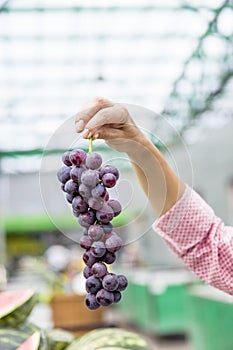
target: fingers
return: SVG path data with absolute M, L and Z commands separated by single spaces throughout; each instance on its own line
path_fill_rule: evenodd
M 82 110 L 76 114 L 75 119 L 75 123 L 76 131 L 79 132 L 83 131 L 85 129 L 86 125 L 96 113 L 105 108 L 113 106 L 114 104 L 110 101 L 106 99 L 99 97 L 98 97 L 84 105 Z
M 102 139 L 109 140 L 117 138 L 124 138 L 124 133 L 121 129 L 117 129 L 113 128 L 109 125 L 110 126 L 106 125 L 97 129 L 93 130 L 94 131 L 87 134 L 83 136 L 86 138 L 92 137 L 94 139 L 92 140 L 98 139 Z
M 127 122 L 127 114 L 122 106 L 118 105 L 114 105 L 111 107 L 105 108 L 98 111 L 89 121 L 86 125 L 86 129 L 93 134 L 95 131 L 103 126 L 111 124 L 115 124 L 116 126 Z

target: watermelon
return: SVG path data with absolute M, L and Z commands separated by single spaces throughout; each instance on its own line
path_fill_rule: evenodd
M 0 329 L 0 349 L 3 350 L 14 350 L 21 344 L 25 341 L 33 334 L 36 332 L 40 334 L 40 341 L 38 349 L 41 350 L 47 350 L 49 349 L 47 339 L 44 331 L 39 329 L 38 327 L 34 325 L 29 323 L 26 323 L 22 325 L 17 329 L 9 328 L 4 328 Z
M 75 338 L 73 334 L 69 332 L 62 329 L 56 328 L 48 331 L 47 332 L 47 336 L 50 346 L 51 350 L 64 350 L 68 345 L 72 343 Z
M 0 326 L 6 326 L 15 327 L 19 325 L 24 322 L 32 310 L 37 300 L 36 296 L 32 290 L 26 289 L 28 290 L 5 291 L 0 293 Z
M 40 332 L 36 332 L 32 335 L 19 346 L 16 350 L 37 350 L 39 349 L 40 339 Z
M 90 332 L 83 336 L 79 339 L 75 340 L 71 345 L 66 348 L 66 350 L 120 350 L 124 349 L 139 350 L 150 350 L 148 343 L 140 336 L 133 332 L 129 331 L 119 328 L 102 328 L 104 329 L 95 330 Z

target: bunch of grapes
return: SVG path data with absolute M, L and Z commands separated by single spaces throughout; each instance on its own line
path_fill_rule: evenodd
M 85 300 L 86 305 L 89 309 L 94 310 L 101 306 L 108 306 L 121 300 L 121 292 L 126 288 L 128 283 L 127 278 L 123 275 L 118 275 L 108 272 L 106 264 L 112 264 L 116 259 L 116 253 L 122 246 L 122 240 L 113 230 L 112 219 L 121 213 L 121 204 L 115 199 L 110 199 L 107 189 L 114 187 L 119 177 L 119 173 L 116 167 L 109 165 L 102 165 L 102 158 L 99 153 L 91 152 L 92 145 L 90 140 L 90 145 L 89 154 L 80 149 L 76 149 L 72 151 L 64 153 L 62 159 L 64 165 L 59 169 L 57 175 L 60 182 L 62 190 L 66 193 L 66 199 L 72 206 L 73 213 L 78 219 L 79 224 L 84 228 L 83 234 L 80 240 L 80 245 L 85 251 L 83 255 L 83 260 L 86 265 L 82 273 L 86 279 L 86 286 L 87 294 Z

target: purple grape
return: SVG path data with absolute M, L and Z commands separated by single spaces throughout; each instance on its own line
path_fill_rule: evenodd
M 114 233 L 110 237 L 106 239 L 105 244 L 106 247 L 108 251 L 113 252 L 115 252 L 119 250 L 122 246 L 122 240 L 118 235 Z
M 109 233 L 112 232 L 113 226 L 111 223 L 106 223 L 102 225 L 102 227 L 105 233 Z
M 91 197 L 88 199 L 88 203 L 89 207 L 95 210 L 101 210 L 102 206 L 103 208 L 104 202 L 105 202 L 103 198 L 97 198 Z
M 98 258 L 99 258 L 105 255 L 106 251 L 105 245 L 104 242 L 100 241 L 94 241 L 91 247 L 90 251 L 92 255 Z
M 102 181 L 103 185 L 107 187 L 107 188 L 111 188 L 115 186 L 116 182 L 116 178 L 115 175 L 111 174 L 112 173 L 108 173 L 106 174 L 102 177 Z
M 83 213 L 87 212 L 88 208 L 88 204 L 85 201 L 81 196 L 77 196 L 73 198 L 72 205 L 73 210 L 78 212 Z
M 100 306 L 101 305 L 97 302 L 96 297 L 96 295 L 92 293 L 88 293 L 85 298 L 85 303 L 87 307 L 91 310 L 95 310 L 99 308 Z
M 76 195 L 78 194 L 78 190 L 79 188 L 77 183 L 76 183 L 72 180 L 68 180 L 65 184 L 65 191 L 71 195 L 75 196 Z
M 102 162 L 102 158 L 100 154 L 98 153 L 93 153 L 95 152 L 89 154 L 88 153 L 85 161 L 86 167 L 93 170 L 97 169 L 101 166 Z
M 79 215 L 78 220 L 79 224 L 84 227 L 88 227 L 87 228 L 95 222 L 95 215 L 92 211 L 88 211 L 88 212 L 82 214 L 82 213 Z
M 113 292 L 114 296 L 114 303 L 118 303 L 121 299 L 121 297 L 122 297 L 120 292 L 119 291 L 115 291 Z
M 105 275 L 102 281 L 103 288 L 108 291 L 111 292 L 117 290 L 119 284 L 118 277 L 116 274 L 112 273 L 107 273 L 109 274 Z
M 94 170 L 87 170 L 84 172 L 82 172 L 81 179 L 81 183 L 82 183 L 87 186 L 93 188 L 98 184 L 99 178 L 98 172 L 97 172 Z
M 80 242 L 79 242 L 81 247 L 84 249 L 88 249 L 91 248 L 92 244 L 92 241 L 90 237 L 86 235 L 85 235 L 80 238 Z
M 114 213 L 111 207 L 104 203 L 103 207 L 100 210 L 96 211 L 96 216 L 97 220 L 105 224 L 105 223 L 109 223 L 113 218 L 114 217 Z
M 101 180 L 104 175 L 109 173 L 114 175 L 116 178 L 117 181 L 119 177 L 119 172 L 116 167 L 115 167 L 111 165 L 106 165 L 100 169 L 99 172 L 99 174 Z
M 79 184 L 81 183 L 81 176 L 82 174 L 85 170 L 85 168 L 76 166 L 72 168 L 70 172 L 70 175 L 71 179 Z
M 63 163 L 67 166 L 72 166 L 72 164 L 69 158 L 70 154 L 70 152 L 68 151 L 64 153 L 62 157 L 62 159 Z
M 94 225 L 89 226 L 88 231 L 88 235 L 92 240 L 96 241 L 100 240 L 103 236 L 104 235 L 104 231 L 101 225 L 96 224 Z
M 105 290 L 105 289 L 101 289 L 97 292 L 96 297 L 96 299 L 99 304 L 103 306 L 107 306 L 111 305 L 114 301 L 114 294 L 111 292 Z
M 97 293 L 102 287 L 101 281 L 96 277 L 95 276 L 91 276 L 86 279 L 86 289 L 88 293 Z
M 77 166 L 81 165 L 81 164 L 86 158 L 86 154 L 83 150 L 79 149 L 78 149 L 71 151 L 69 157 L 70 160 L 72 164 Z
M 63 166 L 59 169 L 57 173 L 57 177 L 60 182 L 64 184 L 70 179 L 70 174 L 71 168 L 65 165 Z
M 117 289 L 118 291 L 122 291 L 125 290 L 128 284 L 128 282 L 127 278 L 123 275 L 118 275 L 117 278 L 118 276 L 118 280 L 119 284 Z
M 68 193 L 66 193 L 66 200 L 71 204 L 74 198 L 74 196 Z
M 93 264 L 99 261 L 98 259 L 91 254 L 90 250 L 89 250 L 85 252 L 84 252 L 83 256 L 83 260 L 85 264 L 89 267 L 92 267 Z
M 83 198 L 87 199 L 91 197 L 91 191 L 90 187 L 88 187 L 85 185 L 81 183 L 79 187 L 79 193 Z
M 92 270 L 93 269 L 87 266 L 85 266 L 85 268 L 83 270 L 83 275 L 86 279 L 91 276 L 93 275 Z M 95 265 L 94 263 L 93 267 Z M 96 277 L 98 277 L 97 275 Z
M 106 188 L 101 184 L 96 184 L 98 185 L 94 188 L 93 188 L 91 192 L 92 196 L 92 197 L 100 199 L 98 198 L 104 198 L 106 193 Z
M 116 254 L 113 252 L 111 252 L 107 250 L 103 258 L 103 262 L 105 262 L 107 264 L 111 264 L 115 262 L 116 258 Z
M 107 273 L 107 268 L 105 264 L 101 262 L 95 262 L 97 263 L 93 264 L 91 271 L 93 275 L 99 278 L 100 278 L 104 277 Z
M 108 200 L 107 204 L 113 209 L 114 215 L 114 216 L 118 216 L 121 212 L 121 204 L 115 199 L 112 199 Z

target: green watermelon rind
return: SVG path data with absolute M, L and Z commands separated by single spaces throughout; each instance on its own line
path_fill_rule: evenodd
M 97 350 L 109 348 L 115 348 L 139 350 L 149 350 L 147 342 L 141 337 L 135 333 L 119 328 L 105 328 L 103 329 L 95 330 L 88 333 L 79 339 L 73 342 L 66 350 Z
M 39 350 L 46 350 L 50 349 L 48 346 L 47 338 L 46 337 L 45 332 L 36 326 L 30 323 L 25 323 L 27 324 L 22 325 L 19 329 L 5 328 L 0 329 L 0 344 L 1 346 L 1 340 L 3 339 L 5 343 L 11 343 L 15 346 L 11 348 L 9 348 L 9 350 L 15 350 L 17 345 L 18 346 L 19 346 L 30 337 L 33 333 L 37 332 L 39 333 L 40 331 L 40 343 L 38 349 Z M 4 349 L 0 346 L 0 350 Z M 8 349 L 7 347 L 6 350 L 8 350 Z
M 16 306 L 15 309 L 11 311 L 7 314 L 0 318 L 0 326 L 3 327 L 16 327 L 25 322 L 26 318 L 28 317 L 36 303 L 37 303 L 37 295 L 33 293 L 29 298 L 29 299 L 22 304 Z
M 54 350 L 62 350 L 66 349 L 68 345 L 69 345 L 74 341 L 75 337 L 72 333 L 62 329 L 56 328 L 54 329 L 52 329 L 46 332 L 47 338 L 51 349 Z

